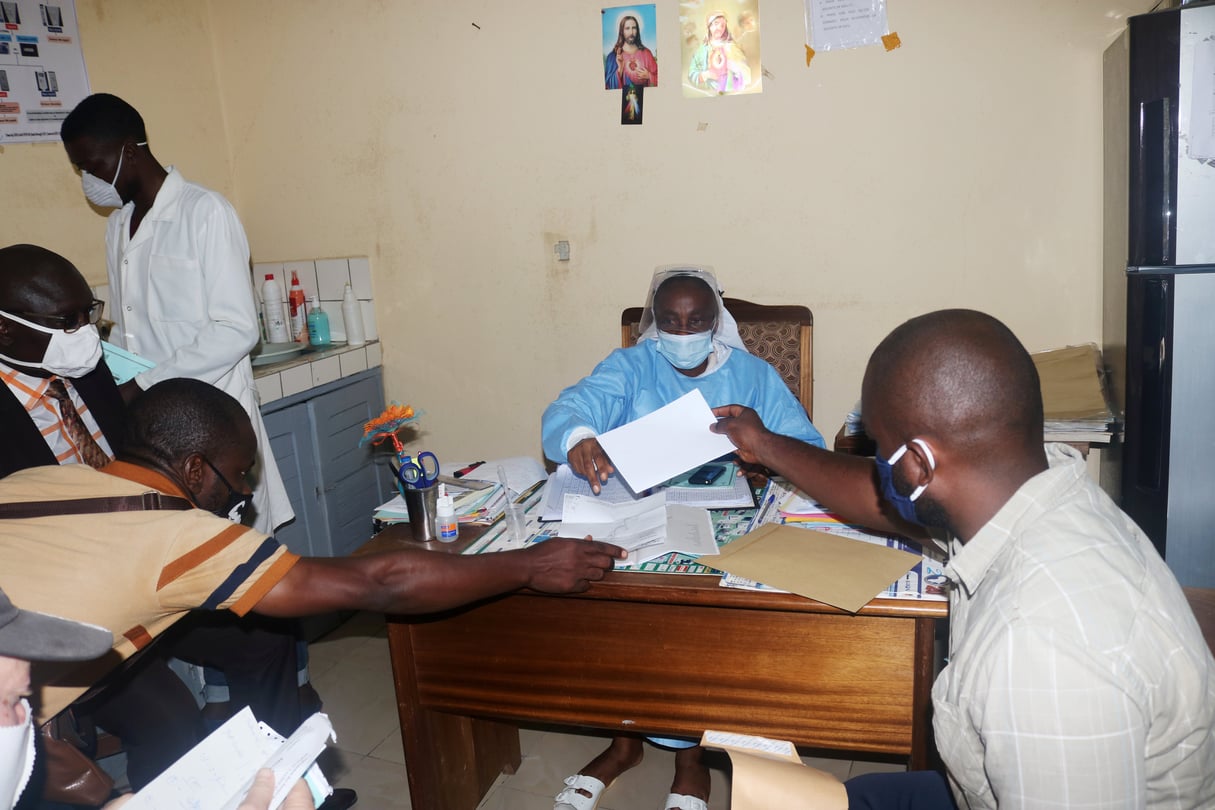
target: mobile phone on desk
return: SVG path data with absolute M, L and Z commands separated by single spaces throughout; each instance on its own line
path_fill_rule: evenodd
M 706 464 L 700 468 L 689 477 L 688 482 L 694 485 L 709 485 L 716 481 L 725 471 L 725 466 L 718 464 Z

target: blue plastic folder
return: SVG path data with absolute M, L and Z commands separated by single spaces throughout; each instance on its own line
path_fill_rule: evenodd
M 129 381 L 142 372 L 154 368 L 155 363 L 126 350 L 102 340 L 103 356 L 117 384 L 121 385 Z

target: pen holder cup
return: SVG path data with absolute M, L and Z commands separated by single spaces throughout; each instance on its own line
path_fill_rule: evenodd
M 438 540 L 438 535 L 436 521 L 438 484 L 429 487 L 418 489 L 406 487 L 403 491 L 413 538 L 417 542 L 428 542 Z

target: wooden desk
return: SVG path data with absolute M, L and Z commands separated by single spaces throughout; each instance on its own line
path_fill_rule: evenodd
M 907 756 L 913 769 L 929 766 L 929 714 L 935 620 L 947 615 L 945 603 L 875 599 L 855 616 L 799 596 L 719 588 L 717 577 L 614 572 L 583 595 L 553 596 L 521 592 L 434 617 L 388 617 L 388 632 L 412 802 L 429 810 L 472 810 L 500 772 L 513 772 L 521 760 L 516 723 L 530 722 L 697 737 L 707 727 L 791 740 L 800 746 Z M 395 526 L 380 534 L 365 551 L 414 546 L 406 526 Z M 436 549 L 455 552 L 474 538 L 462 528 L 461 543 Z

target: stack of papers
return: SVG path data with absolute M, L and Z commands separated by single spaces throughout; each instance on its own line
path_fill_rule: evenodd
M 634 493 L 618 475 L 612 475 L 601 487 L 600 495 L 593 494 L 588 480 L 575 474 L 568 465 L 563 464 L 549 477 L 545 492 L 540 520 L 544 522 L 560 521 L 565 519 L 563 514 L 566 497 L 572 495 L 586 496 L 608 504 L 635 503 L 643 497 Z M 666 503 L 698 507 L 704 509 L 749 508 L 755 505 L 747 478 L 737 475 L 733 464 L 713 485 L 705 486 L 674 484 L 659 489 Z
M 500 467 L 505 475 L 510 499 L 515 500 L 527 494 L 547 479 L 547 474 L 540 462 L 528 457 L 516 457 L 485 462 L 462 479 L 440 478 L 447 488 L 448 493 L 454 496 L 454 503 L 458 521 L 465 524 L 484 525 L 492 524 L 503 516 L 508 497 L 499 478 L 497 471 Z M 389 501 L 379 506 L 373 514 L 373 519 L 382 524 L 408 522 L 408 511 L 403 497 L 399 494 Z M 465 465 L 454 465 L 456 470 Z
M 136 794 L 124 806 L 130 810 L 235 810 L 249 789 L 259 768 L 271 768 L 275 777 L 274 796 L 270 806 L 278 807 L 298 779 L 305 778 L 317 805 L 333 791 L 315 762 L 328 741 L 337 741 L 327 715 L 319 713 L 312 715 L 286 741 L 265 723 L 257 722 L 249 708 L 245 707 Z
M 636 501 L 608 503 L 592 495 L 567 495 L 558 536 L 577 538 L 589 536 L 596 540 L 611 543 L 629 551 L 628 560 L 617 567 L 634 567 L 655 558 L 675 552 L 696 555 L 716 555 L 719 551 L 714 537 L 713 524 L 706 509 L 677 504 L 669 505 L 662 492 Z
M 1109 442 L 1115 419 L 1106 396 L 1100 351 L 1093 343 L 1042 352 L 1031 356 L 1038 372 L 1043 400 L 1046 438 L 1051 441 L 1066 441 Z

